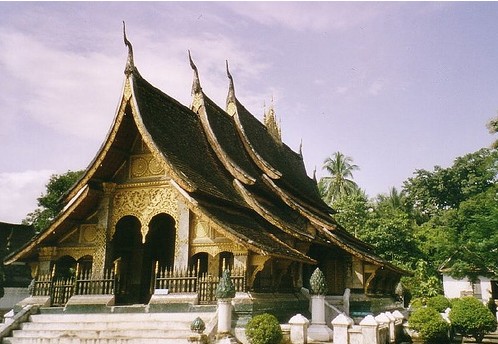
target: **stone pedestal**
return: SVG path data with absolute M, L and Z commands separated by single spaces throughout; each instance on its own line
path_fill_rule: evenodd
M 307 335 L 309 323 L 309 320 L 300 314 L 298 314 L 294 316 L 289 320 L 290 330 L 290 339 L 291 343 L 296 344 L 307 344 Z
M 333 331 L 326 325 L 325 318 L 325 295 L 311 295 L 311 308 L 312 318 L 311 325 L 308 330 L 308 337 L 310 341 L 325 342 L 331 341 L 333 335 Z
M 374 317 L 371 315 L 367 315 L 360 323 L 363 340 L 363 344 L 379 344 L 378 328 L 378 324 Z
M 332 320 L 333 329 L 333 343 L 349 343 L 349 327 L 354 324 L 353 320 L 343 313 Z
M 218 299 L 218 334 L 225 334 L 231 332 L 232 312 L 232 308 L 231 299 Z

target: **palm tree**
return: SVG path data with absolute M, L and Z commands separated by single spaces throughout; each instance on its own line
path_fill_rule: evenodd
M 402 191 L 398 191 L 396 187 L 392 187 L 389 189 L 389 193 L 388 195 L 382 194 L 378 195 L 378 204 L 384 204 L 390 208 L 393 209 L 399 209 L 403 207 L 405 199 L 405 194 L 403 190 Z
M 353 171 L 360 170 L 358 166 L 354 164 L 352 158 L 343 154 L 340 152 L 335 152 L 333 155 L 325 159 L 323 167 L 330 175 L 321 178 L 318 186 L 322 197 L 328 204 L 332 203 L 343 195 L 349 195 L 359 187 L 353 180 Z

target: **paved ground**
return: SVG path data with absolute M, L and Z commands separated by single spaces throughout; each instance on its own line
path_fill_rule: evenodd
M 491 333 L 485 336 L 483 343 L 496 343 L 498 344 L 498 332 L 493 332 L 495 333 Z M 455 344 L 471 343 L 475 343 L 475 340 L 472 338 L 468 338 L 466 337 L 462 339 L 460 336 L 457 336 L 453 342 L 451 342 Z

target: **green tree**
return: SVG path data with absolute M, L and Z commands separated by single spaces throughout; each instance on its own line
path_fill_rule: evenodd
M 399 209 L 392 209 L 388 211 L 382 209 L 376 208 L 369 216 L 364 228 L 359 233 L 359 238 L 375 247 L 378 254 L 385 259 L 399 266 L 409 269 L 413 269 L 417 261 L 422 256 L 418 248 L 413 233 L 414 221 L 403 211 Z
M 457 158 L 452 166 L 448 168 L 443 168 L 439 166 L 435 166 L 434 171 L 420 170 L 416 170 L 415 176 L 404 182 L 404 190 L 406 193 L 408 203 L 423 215 L 419 222 L 427 221 L 433 216 L 438 214 L 444 210 L 457 208 L 461 202 L 484 191 L 495 184 L 497 180 L 498 170 L 498 151 L 484 148 L 476 152 Z
M 366 223 L 369 216 L 369 212 L 373 210 L 372 205 L 369 201 L 364 191 L 358 188 L 355 192 L 340 197 L 330 206 L 338 212 L 334 215 L 334 219 L 343 227 L 356 236 L 365 230 Z
M 498 116 L 492 119 L 487 123 L 487 127 L 489 131 L 491 134 L 495 134 L 498 133 Z M 492 146 L 494 149 L 498 149 L 498 140 L 495 140 L 492 144 Z
M 38 198 L 38 208 L 31 212 L 27 216 L 23 221 L 23 224 L 33 225 L 38 233 L 49 226 L 62 209 L 63 205 L 60 200 L 63 195 L 68 191 L 81 176 L 84 171 L 67 171 L 66 173 L 59 175 L 55 174 L 50 177 L 49 181 L 46 185 L 46 192 Z
M 320 179 L 318 186 L 323 199 L 328 203 L 331 204 L 337 199 L 343 195 L 348 195 L 358 188 L 357 184 L 353 180 L 353 172 L 359 169 L 358 165 L 353 164 L 353 161 L 351 157 L 347 156 L 340 152 L 335 152 L 332 156 L 325 159 L 323 167 L 330 175 Z

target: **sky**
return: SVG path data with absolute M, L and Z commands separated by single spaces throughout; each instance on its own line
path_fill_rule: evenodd
M 203 91 L 223 109 L 228 89 L 225 61 L 229 61 L 238 100 L 259 119 L 272 103 L 281 124 L 283 141 L 297 152 L 301 143 L 308 174 L 327 175 L 322 169 L 324 159 L 338 151 L 351 157 L 361 170 L 354 172 L 354 181 L 372 197 L 401 185 L 418 169 L 432 170 L 436 164 L 447 168 L 458 157 L 490 145 L 494 139 L 484 126 L 498 111 L 498 3 L 494 2 L 0 2 L 0 222 L 18 223 L 37 207 L 37 198 L 42 194 L 51 175 L 87 168 L 103 142 L 115 116 L 123 85 L 127 50 L 123 42 L 122 21 L 126 21 L 127 35 L 134 48 L 135 64 L 145 79 L 188 107 L 191 101 L 192 71 L 188 62 L 188 49 L 198 67 Z

